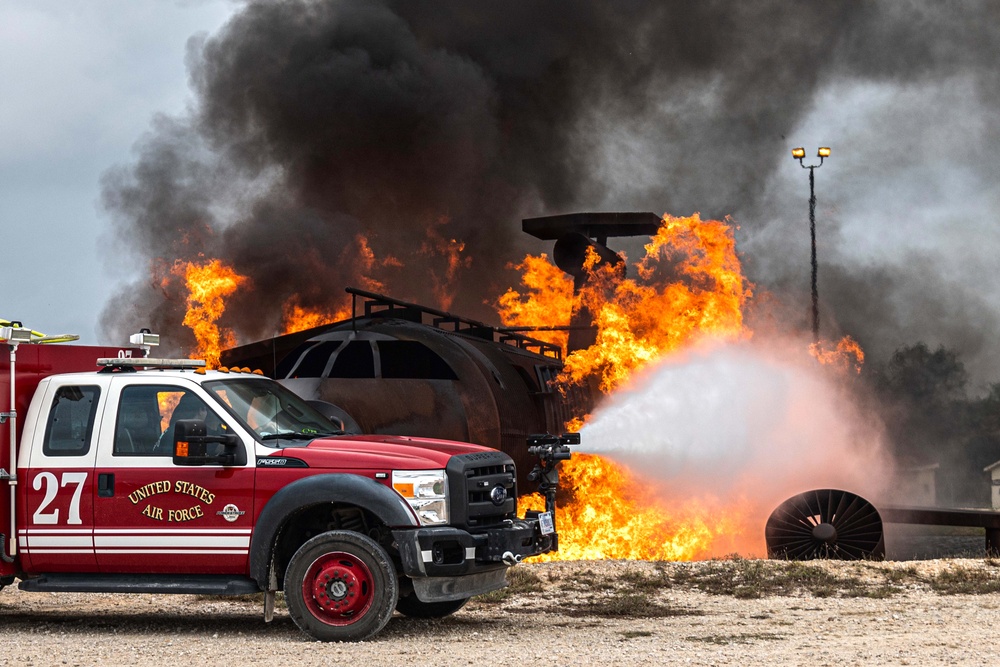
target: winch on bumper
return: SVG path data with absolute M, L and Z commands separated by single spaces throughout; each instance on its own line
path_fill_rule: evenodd
M 453 457 L 446 469 L 449 488 L 452 525 L 394 530 L 393 534 L 404 574 L 411 579 L 418 598 L 425 602 L 457 600 L 489 592 L 506 586 L 506 569 L 525 558 L 556 550 L 558 542 L 554 524 L 555 494 L 558 481 L 557 463 L 570 457 L 568 445 L 580 443 L 578 434 L 555 436 L 545 434 L 528 437 L 529 451 L 539 457 L 539 461 L 528 477 L 538 482 L 539 490 L 546 499 L 546 512 L 529 511 L 524 518 L 516 518 L 517 496 L 513 461 L 500 451 L 481 452 Z

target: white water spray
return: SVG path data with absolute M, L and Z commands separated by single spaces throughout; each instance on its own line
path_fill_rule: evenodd
M 607 399 L 581 432 L 581 451 L 599 454 L 628 466 L 637 475 L 655 483 L 666 498 L 709 497 L 725 506 L 732 502 L 751 512 L 762 529 L 770 510 L 786 498 L 811 488 L 843 488 L 861 494 L 878 494 L 886 472 L 879 426 L 866 418 L 844 386 L 845 378 L 808 356 L 805 344 L 758 343 L 708 347 L 667 359 Z

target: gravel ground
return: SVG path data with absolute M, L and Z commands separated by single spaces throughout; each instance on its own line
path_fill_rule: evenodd
M 983 559 L 950 559 L 902 562 L 794 564 L 747 560 L 660 564 L 612 561 L 518 565 L 511 593 L 474 601 L 452 617 L 431 622 L 396 616 L 376 639 L 358 644 L 322 644 L 305 638 L 281 609 L 272 624 L 264 624 L 258 601 L 178 596 L 25 593 L 12 586 L 0 594 L 0 665 L 212 665 L 253 664 L 336 665 L 476 665 L 508 663 L 566 665 L 803 665 L 884 664 L 901 665 L 988 664 L 1000 650 L 1000 593 L 985 591 L 1000 590 L 1000 562 Z M 773 593 L 760 582 L 787 573 L 812 582 L 807 587 Z M 969 580 L 981 591 L 976 594 L 941 594 L 932 582 Z M 839 578 L 832 588 L 818 582 L 827 575 Z

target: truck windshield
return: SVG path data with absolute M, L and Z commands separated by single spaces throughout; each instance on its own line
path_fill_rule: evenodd
M 213 396 L 247 429 L 257 434 L 262 441 L 282 441 L 279 446 L 294 446 L 294 441 L 301 441 L 302 446 L 313 438 L 343 433 L 338 427 L 296 395 L 271 379 L 246 377 L 206 382 L 202 385 Z

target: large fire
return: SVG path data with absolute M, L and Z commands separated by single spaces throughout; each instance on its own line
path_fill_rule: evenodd
M 597 329 L 597 343 L 584 350 L 575 351 L 566 358 L 564 380 L 581 382 L 590 377 L 599 377 L 601 391 L 609 393 L 629 380 L 635 372 L 673 352 L 693 344 L 702 338 L 733 339 L 750 334 L 743 327 L 743 306 L 751 294 L 749 283 L 743 278 L 731 226 L 719 221 L 704 221 L 697 214 L 684 218 L 665 216 L 657 233 L 645 247 L 646 254 L 636 265 L 638 279 L 618 279 L 616 271 L 608 265 L 599 266 L 580 296 L 593 315 Z
M 560 383 L 596 382 L 601 392 L 610 393 L 626 384 L 637 371 L 704 338 L 735 339 L 751 335 L 743 323 L 743 308 L 752 291 L 742 273 L 731 226 L 722 221 L 702 220 L 698 214 L 687 217 L 664 216 L 660 228 L 645 247 L 645 254 L 634 267 L 635 278 L 622 278 L 620 269 L 589 255 L 584 267 L 590 272 L 584 287 L 574 296 L 572 281 L 543 257 L 527 257 L 520 265 L 525 294 L 510 289 L 499 301 L 501 320 L 508 326 L 544 326 L 568 322 L 570 311 L 584 306 L 592 313 L 597 341 L 588 348 L 568 353 Z M 728 538 L 743 531 L 741 507 L 719 507 L 710 499 L 667 500 L 662 491 L 620 465 L 599 456 L 578 454 L 561 465 L 562 488 L 572 489 L 572 496 L 557 508 L 556 521 L 560 536 L 560 551 L 549 558 L 567 560 L 596 558 L 690 560 L 716 554 L 720 535 Z M 542 509 L 545 501 L 536 494 L 522 500 L 525 509 Z M 576 430 L 582 423 L 581 419 L 566 426 Z
M 750 335 L 743 325 L 743 306 L 751 295 L 751 286 L 742 275 L 731 226 L 716 220 L 703 221 L 697 214 L 683 218 L 665 216 L 658 232 L 645 247 L 646 255 L 634 266 L 639 277 L 621 279 L 617 270 L 609 265 L 596 265 L 596 257 L 589 258 L 590 279 L 579 295 L 574 296 L 572 280 L 541 256 L 528 256 L 516 267 L 521 270 L 525 294 L 510 289 L 499 299 L 499 312 L 505 327 L 545 327 L 568 322 L 572 311 L 585 305 L 594 316 L 598 342 L 586 349 L 573 351 L 566 359 L 563 381 L 580 382 L 596 376 L 602 391 L 609 393 L 628 380 L 637 370 L 705 337 L 732 339 Z M 532 335 L 566 346 L 566 335 L 562 332 L 540 331 Z
M 751 337 L 742 313 L 753 287 L 744 279 L 731 226 L 721 221 L 703 220 L 697 215 L 681 218 L 666 215 L 634 269 L 635 278 L 622 278 L 619 268 L 597 262 L 596 254 L 588 257 L 589 276 L 584 288 L 574 297 L 572 281 L 541 257 L 528 257 L 520 265 L 525 294 L 510 289 L 499 301 L 501 319 L 509 326 L 545 326 L 568 321 L 571 310 L 584 306 L 593 314 L 597 342 L 588 348 L 569 352 L 560 383 L 594 382 L 604 394 L 626 386 L 640 369 L 706 339 L 734 340 Z M 671 497 L 670 491 L 639 477 L 621 465 L 599 456 L 576 454 L 561 466 L 562 488 L 570 491 L 557 510 L 556 521 L 560 537 L 559 553 L 546 558 L 570 560 L 595 558 L 689 560 L 732 552 L 732 544 L 747 544 L 740 536 L 753 530 L 746 502 L 710 498 Z M 814 346 L 812 353 L 822 363 L 859 369 L 864 355 L 855 341 L 846 338 L 833 348 L 828 344 Z M 543 510 L 544 500 L 537 493 L 522 500 L 523 508 Z M 577 431 L 587 418 L 582 416 L 566 426 Z
M 731 549 L 719 546 L 736 544 L 745 531 L 748 515 L 741 506 L 722 507 L 714 498 L 690 498 L 668 501 L 651 485 L 640 480 L 629 469 L 600 456 L 576 453 L 569 462 L 560 463 L 560 484 L 574 491 L 573 501 L 557 505 L 556 520 L 559 537 L 559 552 L 536 557 L 540 561 L 598 559 L 656 560 L 692 560 L 709 557 Z M 537 493 L 521 499 L 520 510 L 544 510 L 544 501 Z
M 574 297 L 572 280 L 542 257 L 528 256 L 518 267 L 523 270 L 522 283 L 527 289 L 523 295 L 512 289 L 499 299 L 500 316 L 505 326 L 547 326 L 568 322 L 571 311 L 585 305 L 594 316 L 597 342 L 588 348 L 571 352 L 566 359 L 563 381 L 580 382 L 597 377 L 601 391 L 610 393 L 643 367 L 704 338 L 733 339 L 751 335 L 743 324 L 743 307 L 751 295 L 751 286 L 743 277 L 731 226 L 721 221 L 703 220 L 696 214 L 683 219 L 666 215 L 658 232 L 645 247 L 645 256 L 634 266 L 639 277 L 622 279 L 616 269 L 608 264 L 597 265 L 591 255 L 589 281 L 579 294 Z M 565 344 L 565 335 L 553 340 Z
M 645 367 L 705 340 L 737 340 L 751 337 L 742 314 L 753 288 L 743 276 L 731 225 L 723 221 L 703 220 L 697 214 L 687 217 L 664 216 L 658 232 L 651 239 L 629 278 L 591 253 L 585 264 L 590 276 L 577 295 L 572 281 L 544 255 L 527 257 L 516 267 L 522 274 L 523 294 L 512 288 L 499 298 L 498 307 L 504 326 L 538 329 L 532 335 L 565 347 L 567 332 L 553 329 L 566 324 L 575 310 L 584 307 L 593 315 L 597 341 L 588 348 L 569 352 L 559 384 L 588 383 L 609 394 L 624 387 Z M 561 464 L 562 488 L 569 491 L 556 512 L 561 548 L 551 559 L 611 559 L 690 560 L 731 552 L 734 539 L 759 527 L 747 525 L 751 516 L 744 501 L 674 496 L 616 462 L 596 455 L 577 454 Z M 195 332 L 199 353 L 212 365 L 217 364 L 221 347 L 236 345 L 232 333 L 216 324 L 224 309 L 224 299 L 245 283 L 245 278 L 216 259 L 199 263 L 177 263 L 171 273 L 184 278 L 189 292 L 185 322 Z M 306 307 L 294 296 L 284 306 L 282 329 L 288 333 L 351 317 L 349 306 L 331 309 Z M 467 264 L 462 243 L 433 232 L 420 253 L 435 252 L 448 258 L 448 271 L 434 287 L 442 303 L 451 301 L 450 286 L 460 267 Z M 811 352 L 820 362 L 842 369 L 859 370 L 865 356 L 856 342 L 846 337 L 835 346 L 827 343 L 814 345 Z M 378 260 L 364 236 L 355 239 L 362 266 L 361 284 L 370 289 L 380 289 L 379 270 L 401 266 L 393 256 Z M 544 501 L 538 494 L 522 498 L 521 509 L 543 509 Z M 589 416 L 580 414 L 566 428 L 577 431 Z

